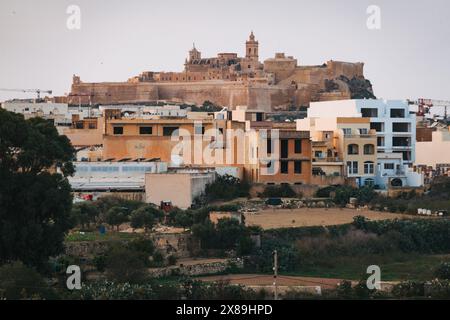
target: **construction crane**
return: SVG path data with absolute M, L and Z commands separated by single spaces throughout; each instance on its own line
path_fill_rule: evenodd
M 420 98 L 416 101 L 407 100 L 409 104 L 412 104 L 417 105 L 418 107 L 417 115 L 419 116 L 423 116 L 428 113 L 432 107 L 444 107 L 444 119 L 447 119 L 448 114 L 447 113 L 447 107 L 450 107 L 450 101 L 439 100 L 431 99 Z
M 16 89 L 0 88 L 0 91 L 18 92 L 24 92 L 24 93 L 28 92 L 32 92 L 37 94 L 37 98 L 39 101 L 40 97 L 40 94 L 43 93 L 52 94 L 52 90 L 33 89 Z

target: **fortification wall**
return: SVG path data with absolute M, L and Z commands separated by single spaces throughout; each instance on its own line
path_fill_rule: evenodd
M 89 103 L 92 94 L 92 104 L 111 104 L 149 102 L 163 100 L 201 105 L 207 100 L 219 105 L 234 108 L 239 105 L 247 105 L 251 108 L 270 111 L 288 106 L 293 103 L 298 106 L 308 106 L 310 101 L 317 101 L 349 98 L 349 91 L 343 87 L 329 94 L 320 94 L 325 88 L 325 79 L 334 80 L 342 75 L 350 79 L 354 77 L 363 77 L 363 63 L 352 63 L 332 61 L 328 61 L 326 65 L 318 66 L 296 66 L 297 60 L 290 58 L 276 58 L 265 61 L 264 71 L 266 75 L 275 77 L 275 85 L 269 85 L 265 83 L 249 83 L 240 81 L 214 80 L 199 81 L 195 80 L 175 82 L 171 81 L 165 82 L 125 82 L 83 83 L 75 75 L 72 87 L 72 95 L 68 99 L 68 104 Z M 175 73 L 165 73 L 170 79 Z
M 159 100 L 170 100 L 201 105 L 204 101 L 208 100 L 218 105 L 234 107 L 238 105 L 247 105 L 248 101 L 248 89 L 246 85 L 240 82 L 234 81 L 220 81 L 212 82 L 180 83 L 158 83 Z
M 158 87 L 152 83 L 141 83 L 119 82 L 105 82 L 101 83 L 80 83 L 72 85 L 71 94 L 68 98 L 68 104 L 77 104 L 80 102 L 87 105 L 90 101 L 94 104 L 112 104 L 119 103 L 142 102 L 154 101 L 158 100 Z

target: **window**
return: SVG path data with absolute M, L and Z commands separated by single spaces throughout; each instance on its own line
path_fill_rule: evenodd
M 151 135 L 152 133 L 152 127 L 147 127 L 147 126 L 145 127 L 140 127 L 139 130 L 139 134 L 142 135 Z
M 343 131 L 344 135 L 351 135 L 352 131 L 351 133 L 351 128 L 344 128 Z
M 352 144 L 348 145 L 348 154 L 351 155 L 357 155 L 359 152 L 359 148 L 357 144 Z
M 410 138 L 406 137 L 393 137 L 392 139 L 392 143 L 393 147 L 407 147 L 411 146 L 410 142 Z
M 114 127 L 113 128 L 113 134 L 116 135 L 122 135 L 123 133 L 123 127 L 116 126 Z
M 383 137 L 377 137 L 377 146 L 380 147 L 384 147 L 385 145 L 385 138 Z
M 288 140 L 286 139 L 282 139 L 281 142 L 281 146 L 280 144 L 281 150 L 281 158 L 288 158 Z
M 195 128 L 195 134 L 198 135 L 203 135 L 205 132 L 205 128 L 204 126 L 196 125 Z
M 374 145 L 370 144 L 365 144 L 364 147 L 364 154 L 367 155 L 373 155 L 375 153 L 375 149 Z
M 295 139 L 295 153 L 300 154 L 298 153 L 302 153 L 302 143 L 300 139 Z
M 281 166 L 281 173 L 284 174 L 288 174 L 288 161 L 282 161 L 280 162 Z
M 368 129 L 366 128 L 360 128 L 359 131 L 360 134 L 363 135 L 367 135 L 368 133 Z
M 256 116 L 256 121 L 262 121 L 263 119 L 263 114 L 261 113 L 257 113 Z
M 92 122 L 88 124 L 88 128 L 91 129 L 97 129 L 97 124 L 96 123 L 92 123 Z
M 394 151 L 394 153 L 401 153 L 402 155 L 402 159 L 405 161 L 411 161 L 412 158 L 411 151 Z
M 347 171 L 349 175 L 354 174 L 358 174 L 358 162 L 356 161 L 348 161 L 347 164 Z
M 178 131 L 175 130 L 178 130 L 178 127 L 163 127 L 163 135 L 166 136 L 171 136 L 172 134 L 174 135 L 178 135 Z
M 366 161 L 365 163 L 364 161 L 364 174 L 374 174 L 374 163 L 370 161 Z
M 78 129 L 84 129 L 84 125 L 82 121 L 78 121 L 76 122 L 75 123 L 75 128 Z
M 408 123 L 393 123 L 392 126 L 392 131 L 395 132 L 410 132 L 409 126 L 411 125 Z
M 268 138 L 266 141 L 267 141 L 267 154 L 271 154 L 272 152 L 272 140 Z
M 300 161 L 294 161 L 294 173 L 297 174 L 301 174 L 302 172 L 302 162 Z
M 394 170 L 394 163 L 385 163 L 384 165 L 384 169 L 387 170 Z
M 380 122 L 374 122 L 370 124 L 370 129 L 376 130 L 376 132 L 383 132 L 384 130 L 384 123 Z
M 393 118 L 404 118 L 405 116 L 405 110 L 403 109 L 391 109 L 390 112 L 390 117 Z
M 368 118 L 373 117 L 378 117 L 378 110 L 375 108 L 361 108 L 361 111 L 362 117 Z
M 366 179 L 364 182 L 365 187 L 366 186 L 370 186 L 370 187 L 374 186 L 375 182 L 374 183 L 374 179 L 368 178 L 370 179 Z
M 314 153 L 314 157 L 317 158 L 323 158 L 323 154 L 322 151 L 315 151 Z

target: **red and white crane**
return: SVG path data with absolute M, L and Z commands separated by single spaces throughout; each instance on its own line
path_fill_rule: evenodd
M 430 113 L 431 108 L 434 107 L 444 107 L 444 119 L 447 119 L 448 114 L 447 112 L 447 108 L 450 107 L 450 101 L 440 100 L 430 99 L 420 98 L 416 101 L 414 101 L 408 100 L 409 104 L 413 104 L 418 106 L 417 116 L 425 116 L 425 114 Z

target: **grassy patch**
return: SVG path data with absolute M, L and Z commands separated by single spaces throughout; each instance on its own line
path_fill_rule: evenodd
M 137 233 L 114 232 L 108 232 L 105 234 L 101 234 L 98 232 L 85 232 L 84 234 L 76 233 L 71 234 L 66 237 L 65 241 L 71 242 L 90 241 L 100 241 L 123 240 L 134 239 L 137 238 L 142 237 L 142 235 Z
M 351 257 L 334 259 L 328 263 L 324 262 L 313 266 L 307 266 L 303 267 L 304 271 L 289 273 L 291 275 L 330 278 L 339 278 L 351 280 L 358 280 L 367 277 L 366 270 L 369 265 L 378 265 L 381 270 L 381 277 L 382 281 L 410 280 L 429 280 L 434 278 L 434 270 L 443 262 L 450 262 L 450 254 L 444 255 L 426 255 L 397 254 L 390 256 L 381 256 L 377 255 L 354 258 Z

